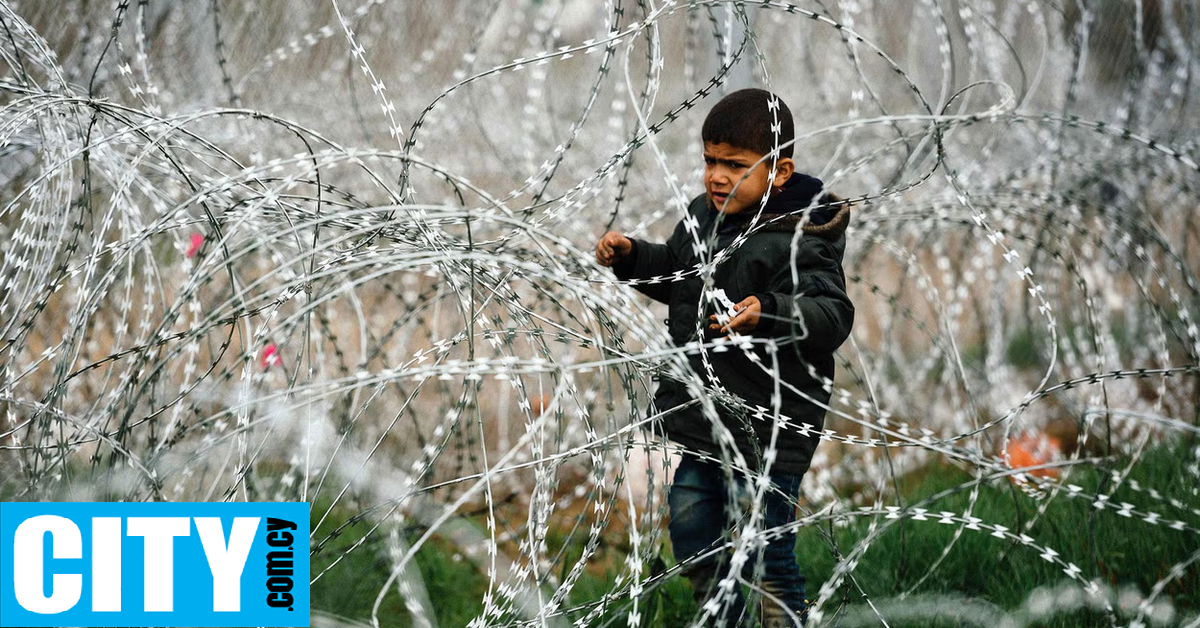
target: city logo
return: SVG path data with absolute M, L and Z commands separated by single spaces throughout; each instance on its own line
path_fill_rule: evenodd
M 197 626 L 309 626 L 309 504 L 303 503 L 101 503 L 0 503 L 0 628 L 23 626 Z

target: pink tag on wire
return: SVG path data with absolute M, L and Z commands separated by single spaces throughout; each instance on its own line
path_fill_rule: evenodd
M 203 245 L 205 241 L 204 235 L 200 233 L 193 233 L 190 237 L 190 246 L 186 253 L 186 257 L 191 258 L 195 257 Z
M 264 348 L 261 358 L 261 365 L 263 369 L 267 369 L 273 366 L 281 365 L 282 363 L 281 359 L 277 350 L 277 347 L 273 342 Z

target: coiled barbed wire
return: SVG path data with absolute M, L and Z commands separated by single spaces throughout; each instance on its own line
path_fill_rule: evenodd
M 1023 626 L 1088 607 L 1120 625 L 1200 625 L 1194 607 L 1177 612 L 1166 590 L 1194 575 L 1200 552 L 1161 555 L 1165 571 L 1147 591 L 1111 586 L 1052 543 L 1035 523 L 1072 503 L 1197 541 L 1200 507 L 1130 477 L 1155 447 L 1174 447 L 1185 482 L 1200 482 L 1198 186 L 1197 8 L 1182 0 L 969 2 L 852 0 L 800 2 L 510 0 L 432 3 L 374 0 L 294 6 L 276 2 L 136 3 L 21 2 L 0 0 L 0 409 L 0 495 L 6 500 L 310 500 L 314 588 L 326 585 L 346 558 L 373 552 L 386 568 L 369 620 L 378 625 L 386 596 L 398 594 L 413 625 L 433 626 L 437 617 L 415 558 L 434 542 L 451 546 L 487 580 L 473 625 L 644 625 L 654 596 L 681 568 L 661 562 L 671 457 L 678 453 L 646 410 L 656 377 L 675 377 L 697 392 L 706 384 L 665 336 L 661 312 L 591 261 L 594 240 L 608 228 L 659 239 L 683 216 L 688 197 L 700 190 L 699 123 L 715 96 L 750 83 L 771 88 L 797 113 L 796 161 L 855 206 L 845 266 L 858 315 L 853 338 L 842 348 L 818 455 L 805 481 L 797 529 L 867 524 L 853 548 L 824 536 L 837 566 L 818 577 L 809 625 L 872 625 L 942 616 L 951 604 L 966 625 Z M 964 594 L 868 593 L 861 582 L 863 557 L 898 527 L 951 526 L 923 583 L 967 536 L 995 538 L 995 552 L 1037 555 L 1062 571 L 1061 584 L 1031 589 L 1020 608 L 1001 609 Z M 1038 503 L 1018 529 L 976 515 L 982 488 L 1014 485 Z M 943 463 L 973 478 L 952 490 L 906 504 L 899 483 Z M 720 439 L 715 402 L 807 432 L 774 411 L 707 389 L 701 401 Z M 750 527 L 719 550 L 749 555 L 768 531 Z M 611 570 L 605 591 L 581 598 L 577 584 L 592 570 Z M 649 282 L 710 275 L 722 257 Z M 742 337 L 692 349 L 747 351 L 755 340 Z M 968 494 L 964 511 L 933 510 L 950 493 Z M 1050 443 L 1033 462 L 1014 459 L 1015 448 Z M 1086 468 L 1105 478 L 1094 491 L 1072 480 Z M 723 459 L 731 473 L 753 475 L 731 455 Z

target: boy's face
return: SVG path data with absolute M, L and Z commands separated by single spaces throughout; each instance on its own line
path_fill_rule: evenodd
M 792 173 L 794 166 L 791 158 L 780 158 L 776 165 L 776 176 L 773 181 L 768 178 L 770 163 L 765 161 L 752 168 L 764 155 L 751 150 L 735 147 L 726 143 L 705 142 L 703 154 L 705 164 L 704 183 L 708 199 L 719 212 L 731 215 L 747 210 L 755 211 L 763 198 L 773 185 L 782 186 Z

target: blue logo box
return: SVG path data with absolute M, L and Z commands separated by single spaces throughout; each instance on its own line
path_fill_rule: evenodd
M 35 626 L 191 626 L 214 627 L 255 626 L 310 626 L 309 507 L 308 503 L 101 503 L 0 503 L 0 627 Z

